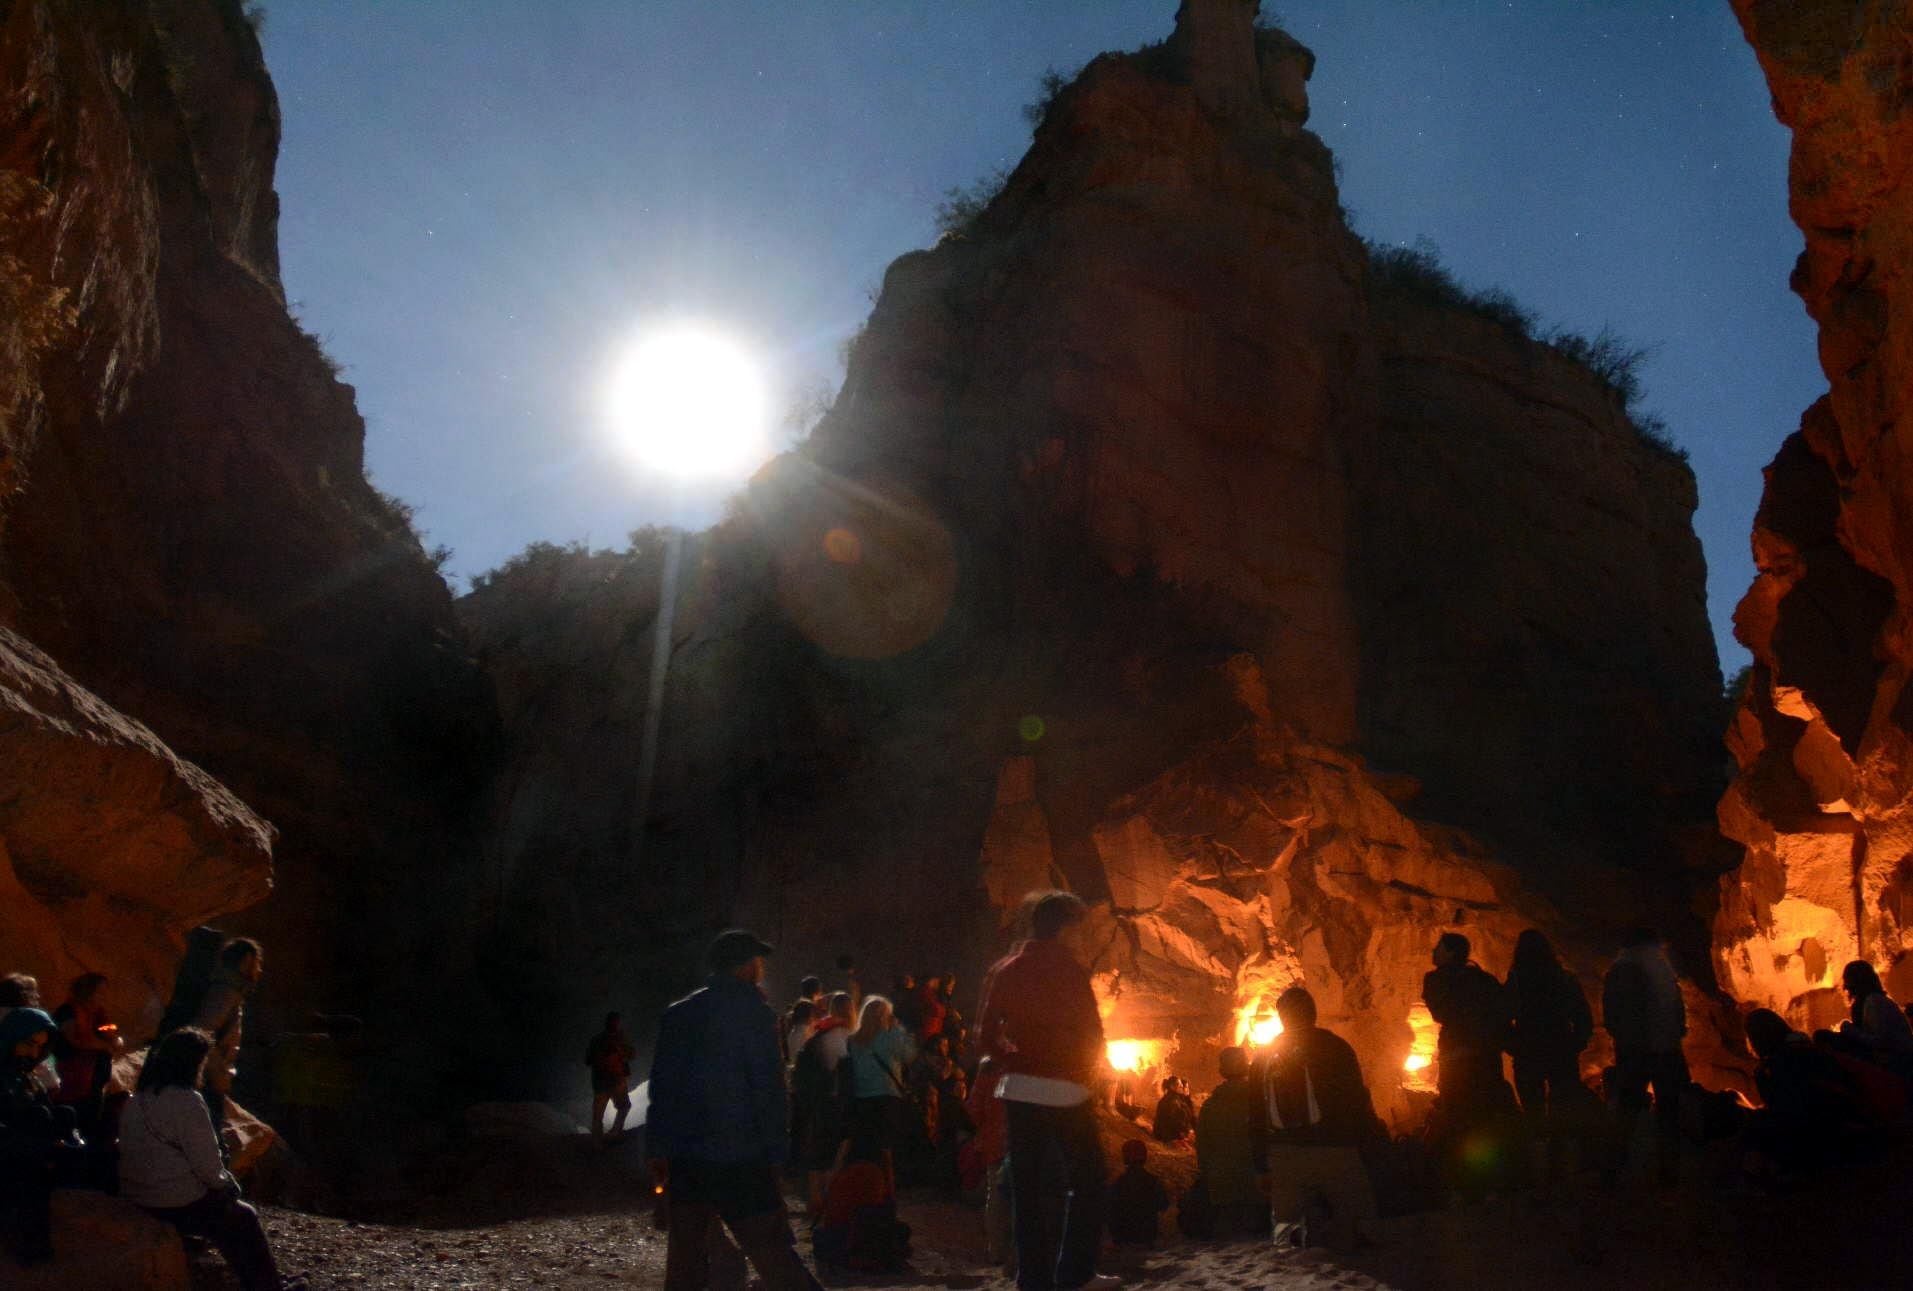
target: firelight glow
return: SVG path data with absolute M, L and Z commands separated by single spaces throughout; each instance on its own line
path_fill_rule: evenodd
M 604 416 L 618 445 L 641 468 L 682 480 L 742 480 L 771 456 L 772 447 L 768 430 L 769 404 L 760 367 L 742 344 L 709 325 L 683 324 L 641 334 L 615 364 L 604 392 Z

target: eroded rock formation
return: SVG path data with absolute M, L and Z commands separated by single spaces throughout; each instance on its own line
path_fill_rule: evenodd
M 1599 380 L 1530 341 L 1371 295 L 1365 254 L 1340 213 L 1329 151 L 1304 126 L 1311 55 L 1239 0 L 1189 0 L 1163 45 L 1095 60 L 1050 103 L 1027 156 L 967 226 L 892 265 L 835 405 L 802 449 L 766 469 L 727 524 L 687 543 L 655 807 L 632 873 L 636 768 L 660 565 L 655 541 L 623 554 L 539 553 L 461 603 L 474 640 L 499 687 L 509 736 L 495 857 L 501 962 L 590 966 L 596 982 L 633 1005 L 669 993 L 715 924 L 746 918 L 784 945 L 775 969 L 789 978 L 859 953 L 876 988 L 890 966 L 975 973 L 1000 944 L 1009 909 L 1028 888 L 1062 883 L 1096 903 L 1104 948 L 1097 966 L 1113 1033 L 1196 1072 L 1290 980 L 1306 980 L 1375 1070 L 1401 1072 L 1418 1037 L 1409 1017 L 1435 933 L 1460 926 L 1499 972 L 1519 927 L 1556 923 L 1542 894 L 1600 893 L 1575 915 L 1588 943 L 1685 897 L 1676 837 L 1712 803 L 1721 759 L 1701 734 L 1719 706 L 1687 469 L 1640 438 Z M 1393 1110 L 1406 1112 L 1415 1080 L 1377 1080 Z
M 0 10 L 0 618 L 89 688 L 224 781 L 282 830 L 276 898 L 239 924 L 273 942 L 277 1003 L 363 1011 L 370 991 L 433 963 L 445 940 L 432 920 L 462 915 L 458 837 L 448 820 L 466 807 L 490 721 L 484 689 L 458 647 L 449 596 L 402 517 L 366 483 L 354 396 L 288 312 L 278 277 L 273 173 L 279 134 L 278 102 L 238 0 L 19 0 Z
M 148 729 L 115 711 L 60 672 L 50 659 L 5 628 L 0 628 L 0 939 L 10 967 L 31 966 L 51 1003 L 60 1000 L 65 983 L 85 971 L 111 970 L 105 1001 L 132 1040 L 150 1035 L 163 1009 L 185 933 L 200 922 L 263 901 L 271 887 L 271 828 L 205 772 L 173 755 Z
M 1770 82 L 1776 114 L 1793 132 L 1789 205 L 1807 241 L 1791 282 L 1820 328 L 1820 358 L 1830 386 L 1769 465 L 1752 543 L 1759 575 L 1736 611 L 1736 634 L 1756 658 L 1729 736 L 1741 772 L 1719 807 L 1722 829 L 1747 848 L 1740 868 L 1723 879 L 1716 933 L 1721 983 L 1742 1001 L 1781 1009 L 1798 1021 L 1823 1025 L 1846 1012 L 1837 985 L 1845 961 L 1871 959 L 1901 999 L 1913 993 L 1913 696 L 1907 685 L 1913 661 L 1913 432 L 1907 405 L 1913 386 L 1913 324 L 1903 306 L 1913 286 L 1913 75 L 1905 36 L 1913 15 L 1904 3 L 1791 5 L 1737 0 L 1734 8 Z

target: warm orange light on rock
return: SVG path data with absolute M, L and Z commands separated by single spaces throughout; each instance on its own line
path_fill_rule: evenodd
M 1417 1001 L 1411 1008 L 1407 1019 L 1412 1033 L 1410 1050 L 1404 1061 L 1402 1085 L 1404 1089 L 1431 1093 L 1436 1091 L 1435 1062 L 1438 1027 L 1425 1003 Z
M 1107 1041 L 1106 1046 L 1109 1065 L 1118 1072 L 1138 1074 L 1160 1067 L 1164 1062 L 1172 1046 L 1170 1041 L 1159 1039 L 1117 1039 Z

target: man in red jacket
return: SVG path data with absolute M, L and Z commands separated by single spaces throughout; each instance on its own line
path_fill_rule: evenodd
M 1094 1265 L 1102 1231 L 1106 1167 L 1089 1094 L 1106 1057 L 1102 1023 L 1088 975 L 1067 940 L 1087 912 L 1080 899 L 1056 890 L 1030 897 L 1033 936 L 992 967 L 984 986 L 977 1033 L 982 1051 L 1002 1075 L 996 1091 L 1006 1108 L 1019 1291 L 1065 1291 L 1082 1286 L 1102 1291 L 1120 1285 L 1120 1279 L 1095 1273 Z M 1068 1192 L 1060 1241 L 1052 1246 L 1042 1236 L 1046 1193 Z M 1046 1178 L 1052 1153 L 1063 1163 L 1063 1179 Z

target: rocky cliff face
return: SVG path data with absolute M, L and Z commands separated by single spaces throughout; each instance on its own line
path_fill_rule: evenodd
M 31 968 L 50 1006 L 61 1001 L 64 984 L 85 971 L 109 971 L 105 1002 L 130 1039 L 151 1035 L 166 1001 L 184 934 L 200 922 L 260 902 L 270 893 L 272 829 L 203 771 L 180 760 L 149 731 L 109 707 L 61 673 L 49 658 L 6 629 L 0 629 L 0 939 L 9 969 Z
M 366 988 L 434 942 L 413 924 L 420 881 L 444 876 L 456 835 L 448 829 L 487 729 L 486 694 L 457 647 L 449 597 L 402 518 L 366 484 L 354 397 L 288 313 L 277 273 L 275 163 L 279 107 L 237 0 L 109 0 L 83 5 L 21 0 L 0 8 L 0 303 L 0 449 L 0 616 L 93 690 L 230 784 L 283 830 L 277 898 L 244 923 L 273 941 L 281 1001 L 363 1009 Z
M 880 986 L 889 967 L 974 973 L 999 948 L 1011 906 L 1031 887 L 1064 884 L 1095 902 L 1103 948 L 1096 966 L 1112 1036 L 1133 1040 L 1139 1069 L 1174 1050 L 1193 1073 L 1300 978 L 1360 1046 L 1387 1104 L 1405 1114 L 1415 1097 L 1413 1004 L 1435 933 L 1460 926 L 1498 971 L 1520 926 L 1558 924 L 1538 892 L 1586 890 L 1561 874 L 1603 874 L 1629 917 L 1680 890 L 1673 826 L 1703 810 L 1718 757 L 1697 734 L 1718 701 L 1686 467 L 1640 443 L 1611 397 L 1585 370 L 1408 304 L 1370 301 L 1364 251 L 1342 221 L 1328 151 L 1304 126 L 1310 55 L 1239 0 L 1189 0 L 1163 45 L 1097 59 L 1050 104 L 1027 157 L 966 226 L 892 265 L 834 407 L 802 449 L 768 468 L 727 524 L 691 542 L 668 680 L 658 795 L 649 825 L 632 820 L 659 553 L 540 554 L 461 603 L 506 712 L 509 769 L 497 797 L 497 962 L 524 969 L 527 994 L 558 1005 L 538 976 L 584 961 L 603 990 L 632 1007 L 667 995 L 715 925 L 745 918 L 780 942 L 783 985 L 855 951 Z M 1451 827 L 1459 819 L 1508 834 L 1496 851 Z M 1576 921 L 1599 941 L 1606 905 Z M 1616 882 L 1623 859 L 1659 878 Z
M 1698 502 L 1693 475 L 1682 458 L 1639 432 L 1614 389 L 1581 364 L 1499 322 L 1438 305 L 1378 276 L 1369 314 L 1380 355 L 1380 428 L 1357 471 L 1362 750 L 1381 766 L 1411 770 L 1424 786 L 1416 811 L 1480 832 L 1543 893 L 1601 923 L 1672 922 L 1690 895 L 1678 878 L 1683 862 L 1718 866 L 1701 833 L 1725 778 L 1718 665 L 1705 613 L 1705 561 L 1690 522 Z
M 1789 200 L 1807 243 L 1791 281 L 1820 327 L 1820 357 L 1830 385 L 1768 467 L 1753 539 L 1758 576 L 1736 612 L 1736 633 L 1756 659 L 1729 736 L 1741 772 L 1719 807 L 1722 829 L 1747 848 L 1740 869 L 1723 879 L 1716 935 L 1722 981 L 1741 1000 L 1781 1009 L 1799 1021 L 1825 1024 L 1846 1011 L 1837 987 L 1842 966 L 1855 957 L 1872 960 L 1902 999 L 1913 989 L 1913 693 L 1906 685 L 1913 662 L 1913 430 L 1905 407 L 1913 386 L 1913 327 L 1903 306 L 1913 285 L 1913 71 L 1904 37 L 1912 16 L 1904 3 L 1792 5 L 1736 0 L 1736 10 L 1772 87 L 1776 113 L 1793 131 Z

